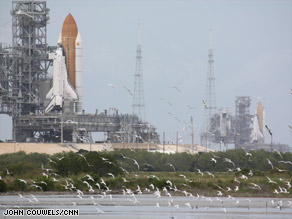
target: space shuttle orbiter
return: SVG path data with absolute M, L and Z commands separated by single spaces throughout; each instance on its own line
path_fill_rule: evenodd
M 68 74 L 66 64 L 66 59 L 64 49 L 62 45 L 58 44 L 58 46 L 53 58 L 53 85 L 52 87 L 46 96 L 46 99 L 50 99 L 50 101 L 48 105 L 45 110 L 45 114 L 51 111 L 52 110 L 62 110 L 63 108 L 63 101 L 64 99 L 73 101 L 77 101 L 78 97 L 75 91 L 71 85 L 68 79 Z
M 261 102 L 259 102 L 257 106 L 256 114 L 255 115 L 253 121 L 253 128 L 250 137 L 250 142 L 253 143 L 253 142 L 260 143 L 265 143 L 264 127 L 265 125 L 265 111 L 263 106 Z

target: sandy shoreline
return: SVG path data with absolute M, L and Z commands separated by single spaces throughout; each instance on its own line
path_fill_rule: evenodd
M 15 142 L 17 143 L 0 143 L 0 154 L 14 153 L 18 152 L 23 151 L 27 153 L 43 153 L 52 155 L 56 153 L 69 152 L 71 151 L 76 152 L 82 149 L 89 151 L 112 151 L 118 149 L 125 149 L 129 148 L 134 149 L 141 149 L 146 150 L 150 149 L 152 151 L 163 152 L 163 147 L 166 154 L 167 153 L 174 153 L 177 151 L 180 153 L 186 152 L 189 153 L 197 153 L 202 151 L 206 151 L 206 148 L 198 145 L 194 145 L 194 150 L 192 150 L 191 145 L 181 145 L 181 144 L 177 147 L 173 144 L 167 144 L 163 146 L 162 144 L 155 145 L 153 144 L 148 145 L 147 143 L 138 143 L 140 144 L 132 143 L 125 144 L 119 143 L 109 144 L 103 143 L 105 144 L 81 144 L 67 143 L 63 144 L 55 143 L 21 143 Z M 208 149 L 207 151 L 214 151 Z

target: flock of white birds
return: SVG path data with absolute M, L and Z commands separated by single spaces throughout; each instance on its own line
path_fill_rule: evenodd
M 99 214 L 105 212 L 100 209 L 102 206 L 102 200 L 108 199 L 112 201 L 113 206 L 117 206 L 113 193 L 117 193 L 122 194 L 126 203 L 133 205 L 141 205 L 139 198 L 143 195 L 151 196 L 157 200 L 153 207 L 158 208 L 161 206 L 167 206 L 177 208 L 183 207 L 176 203 L 176 197 L 182 196 L 189 197 L 188 201 L 183 206 L 193 209 L 198 209 L 196 202 L 202 200 L 210 202 L 220 202 L 222 206 L 222 211 L 227 212 L 227 208 L 223 206 L 224 200 L 234 201 L 234 205 L 239 206 L 240 201 L 251 203 L 250 198 L 242 199 L 232 196 L 242 188 L 242 182 L 247 182 L 248 179 L 252 179 L 254 173 L 250 170 L 245 176 L 241 171 L 240 167 L 236 167 L 236 165 L 230 158 L 221 158 L 226 164 L 226 168 L 231 172 L 239 172 L 238 177 L 234 177 L 234 187 L 225 187 L 214 184 L 217 188 L 217 197 L 206 197 L 197 193 L 192 195 L 190 183 L 194 181 L 199 177 L 204 177 L 205 174 L 214 178 L 217 175 L 208 171 L 203 172 L 199 169 L 193 174 L 193 178 L 189 178 L 183 174 L 179 174 L 185 181 L 179 188 L 184 187 L 184 190 L 177 188 L 177 185 L 169 179 L 165 181 L 167 185 L 161 188 L 156 187 L 153 183 L 149 183 L 149 187 L 141 188 L 137 183 L 135 191 L 127 187 L 130 177 L 126 178 L 130 173 L 121 166 L 118 167 L 126 174 L 122 177 L 123 185 L 119 191 L 115 191 L 107 184 L 106 179 L 116 177 L 114 174 L 109 172 L 106 174 L 107 178 L 101 178 L 97 181 L 89 174 L 85 175 L 82 179 L 87 188 L 87 191 L 82 191 L 76 187 L 72 178 L 60 179 L 59 175 L 55 173 L 53 169 L 49 169 L 43 168 L 43 176 L 56 182 L 60 181 L 61 185 L 69 192 L 76 195 L 75 197 L 81 200 L 89 198 Z M 266 176 L 266 184 L 273 184 L 277 187 L 273 192 L 274 196 L 281 194 L 290 194 L 291 183 L 288 179 L 282 178 L 276 179 L 272 179 Z M 292 202 L 289 200 L 278 200 L 270 199 L 269 206 L 279 208 L 281 211 L 283 207 L 288 208 L 292 208 Z M 32 180 L 29 182 L 19 178 L 19 182 L 23 183 L 30 187 L 34 187 L 38 190 L 43 191 L 42 187 L 48 183 L 44 181 L 36 182 Z M 27 195 L 23 195 L 19 193 L 19 198 L 27 200 L 30 204 L 39 202 L 37 198 L 34 194 Z M 139 177 L 140 164 L 133 158 L 121 154 L 124 159 L 130 160 L 137 169 L 134 177 Z M 249 189 L 258 190 L 262 190 L 261 186 L 253 182 L 249 181 L 248 185 Z M 268 159 L 265 160 L 275 171 L 284 172 L 289 170 L 284 170 L 274 167 L 273 163 Z M 212 153 L 211 161 L 215 166 L 220 158 Z M 104 164 L 117 165 L 106 158 L 101 157 Z M 65 157 L 58 157 L 54 160 L 48 158 L 50 163 L 57 163 Z M 152 178 L 158 180 L 162 180 L 151 172 L 146 178 Z M 91 165 L 83 154 L 77 154 L 85 160 L 88 166 Z M 282 160 L 278 162 L 292 165 L 291 161 Z M 175 165 L 167 163 L 174 171 L 176 171 Z M 78 200 L 71 203 L 74 206 L 79 205 Z M 252 153 L 246 152 L 246 156 L 252 158 Z M 161 200 L 161 197 L 169 198 L 166 200 Z M 7 175 L 11 174 L 6 167 Z M 150 164 L 143 164 L 145 165 L 154 167 Z

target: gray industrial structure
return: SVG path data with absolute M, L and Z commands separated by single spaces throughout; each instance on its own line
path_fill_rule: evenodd
M 2 47 L 0 52 L 1 74 L 1 98 L 0 107 L 1 113 L 4 113 L 15 116 L 19 116 L 31 113 L 40 113 L 43 103 L 39 96 L 41 83 L 47 80 L 47 76 L 48 68 L 50 63 L 47 57 L 50 47 L 47 46 L 46 37 L 46 24 L 49 19 L 48 15 L 49 9 L 46 8 L 46 2 L 42 1 L 36 1 L 32 2 L 26 1 L 14 1 L 12 4 L 12 9 L 11 13 L 12 17 L 12 47 Z
M 251 98 L 247 96 L 240 96 L 235 98 L 235 116 L 232 116 L 228 109 L 220 109 L 218 113 L 214 113 L 211 118 L 211 123 L 209 130 L 210 135 L 214 137 L 211 139 L 213 143 L 224 144 L 225 146 L 229 144 L 234 144 L 236 149 L 237 149 L 250 142 L 250 138 L 252 127 L 252 115 L 250 114 Z
M 235 104 L 235 117 L 228 111 L 229 110 L 224 108 L 220 109 L 218 113 L 213 114 L 210 119 L 210 124 L 208 132 L 210 136 L 213 136 L 209 140 L 220 145 L 223 144 L 227 147 L 228 144 L 234 144 L 236 149 L 240 148 L 241 146 L 250 142 L 250 138 L 252 127 L 251 128 L 252 120 L 252 115 L 250 115 L 251 98 L 247 96 L 236 97 Z
M 221 109 L 220 109 L 218 113 L 213 114 L 211 118 L 211 124 L 209 132 L 210 132 L 213 137 L 213 143 L 219 143 L 220 145 L 224 144 L 225 145 L 234 143 L 234 131 L 235 129 L 234 124 L 235 126 L 234 118 L 227 109 L 223 108 Z
M 208 139 L 213 143 L 223 145 L 228 149 L 228 144 L 234 144 L 236 150 L 237 149 L 241 148 L 247 151 L 250 150 L 256 150 L 263 149 L 269 151 L 277 150 L 281 152 L 289 152 L 289 148 L 288 145 L 280 144 L 276 144 L 271 141 L 271 144 L 258 143 L 252 142 L 251 135 L 253 127 L 252 126 L 254 116 L 250 114 L 251 98 L 248 96 L 239 96 L 235 98 L 235 117 L 226 109 L 220 109 L 218 113 L 213 114 L 210 119 L 210 125 L 207 133 L 212 137 Z
M 116 109 L 113 114 L 106 111 L 94 114 L 76 114 L 70 110 L 70 103 L 64 102 L 64 109 L 60 112 L 45 114 L 43 113 L 47 103 L 45 97 L 52 85 L 52 78 L 48 73 L 49 67 L 53 64 L 48 54 L 55 51 L 56 47 L 51 47 L 47 45 L 47 30 L 46 26 L 49 19 L 49 10 L 46 6 L 46 1 L 13 1 L 11 13 L 12 17 L 12 46 L 0 44 L 0 114 L 5 114 L 12 116 L 13 126 L 13 140 L 20 142 L 30 141 L 45 142 L 91 142 L 91 132 L 105 132 L 108 138 L 104 141 L 119 142 L 148 142 L 159 143 L 159 137 L 154 127 L 135 115 L 120 115 Z
M 208 55 L 208 63 L 207 78 L 205 100 L 203 100 L 204 108 L 205 106 L 204 119 L 202 129 L 200 136 L 201 144 L 207 148 L 211 148 L 211 144 L 220 144 L 220 151 L 223 144 L 226 150 L 228 149 L 228 144 L 234 145 L 235 149 L 254 150 L 262 149 L 270 151 L 275 149 L 282 152 L 290 151 L 288 145 L 277 144 L 273 144 L 272 139 L 270 145 L 264 144 L 264 138 L 260 141 L 255 141 L 252 136 L 252 134 L 257 135 L 259 131 L 253 125 L 254 115 L 250 115 L 251 98 L 248 96 L 239 96 L 235 98 L 235 117 L 227 109 L 223 108 L 216 112 L 215 78 L 214 71 L 214 61 L 212 43 L 212 30 L 210 30 L 210 43 Z M 262 132 L 262 139 L 265 136 Z M 261 118 L 261 122 L 263 122 L 263 118 Z
M 252 127 L 252 117 L 253 117 L 250 113 L 251 98 L 247 96 L 243 96 L 239 97 L 236 97 L 235 104 L 235 134 L 234 139 L 235 147 L 236 149 L 245 144 L 250 142 L 250 138 Z
M 90 132 L 103 132 L 107 133 L 106 142 L 124 143 L 141 142 L 151 142 L 155 143 L 159 142 L 159 137 L 156 133 L 154 127 L 146 123 L 141 123 L 137 117 L 132 115 L 120 115 L 116 113 L 108 116 L 106 112 L 94 115 L 90 114 L 72 114 L 68 113 L 62 114 L 36 115 L 24 115 L 15 119 L 15 132 L 17 133 L 15 141 L 20 142 L 30 141 L 45 142 L 79 142 L 83 143 L 92 141 Z

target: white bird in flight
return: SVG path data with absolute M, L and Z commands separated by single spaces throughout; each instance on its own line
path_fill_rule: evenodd
M 205 109 L 208 109 L 208 106 L 204 100 L 202 100 L 203 106 L 204 104 Z
M 219 158 L 221 157 L 217 156 L 213 153 L 211 153 L 214 158 Z
M 133 95 L 130 89 L 127 87 L 123 85 L 123 87 L 132 97 Z
M 210 173 L 212 172 L 206 171 L 204 172 L 206 173 L 214 178 L 215 177 L 214 174 Z
M 234 167 L 235 169 L 235 165 L 233 161 L 230 161 L 232 160 L 228 158 L 224 158 L 224 162 L 228 162 L 232 164 Z
M 192 208 L 191 204 L 189 203 L 185 203 L 186 206 L 190 208 Z
M 275 168 L 280 172 L 285 172 L 289 170 L 283 170 L 276 167 Z
M 167 183 L 171 186 L 172 186 L 172 182 L 169 180 L 167 180 L 166 183 Z
M 49 162 L 51 162 L 56 164 L 56 162 L 49 158 L 48 157 Z
M 171 106 L 174 105 L 168 100 L 163 98 L 159 98 Z
M 273 152 L 276 152 L 281 158 L 282 160 L 283 158 L 282 154 L 278 151 L 278 150 L 274 149 Z
M 269 165 L 271 165 L 272 169 L 274 169 L 274 167 L 272 163 L 268 158 L 267 160 Z
M 202 173 L 200 169 L 197 169 L 199 174 L 201 174 L 203 177 L 204 173 Z
M 155 175 L 150 175 L 146 177 L 149 178 L 156 178 L 158 180 L 160 179 Z
M 94 184 L 96 185 L 99 189 L 101 188 L 99 183 L 98 182 Z
M 133 160 L 135 165 L 136 165 L 138 169 L 139 171 L 139 166 L 138 162 L 134 159 L 131 160 Z
M 110 173 L 107 173 L 107 175 L 112 176 L 110 177 L 115 178 L 114 174 Z
M 191 110 L 193 109 L 197 109 L 195 107 L 188 105 L 186 105 L 187 108 Z
M 170 86 L 180 92 L 182 91 L 175 85 L 170 85 Z
M 27 184 L 27 182 L 26 181 L 22 179 L 18 179 L 19 181 L 24 183 Z
M 108 86 L 110 86 L 112 88 L 116 88 L 116 85 L 109 83 Z
M 87 177 L 88 179 L 89 180 L 93 182 L 94 182 L 94 180 L 92 176 L 88 174 L 84 177 Z
M 176 170 L 173 164 L 169 163 L 166 163 L 166 165 L 168 165 L 172 167 L 175 172 Z
M 260 190 L 262 190 L 260 186 L 254 183 L 249 183 L 255 187 L 252 187 L 252 188 Z
M 251 158 L 252 154 L 248 152 L 247 151 L 245 155 L 248 156 L 250 156 Z
M 291 164 L 292 166 L 292 162 L 290 161 L 286 161 L 282 160 L 277 162 L 280 163 Z
M 265 177 L 269 180 L 269 184 L 270 183 L 278 184 L 276 182 L 272 180 L 267 176 Z
M 182 177 L 185 179 L 186 181 L 186 176 L 182 174 L 178 175 Z

